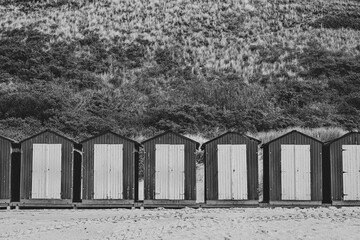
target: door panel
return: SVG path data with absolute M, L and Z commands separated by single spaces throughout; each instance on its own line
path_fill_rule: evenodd
M 184 189 L 185 181 L 185 155 L 184 151 L 185 149 L 184 145 L 156 144 L 156 153 L 155 166 L 156 170 L 155 175 L 155 199 L 164 199 L 179 200 L 184 199 L 185 187 Z
M 360 200 L 360 182 L 359 184 L 360 176 L 360 145 L 342 145 L 343 151 L 342 150 L 343 161 L 343 188 L 344 200 Z
M 45 190 L 46 186 L 45 187 L 46 177 L 46 146 L 43 144 L 33 144 L 33 150 L 32 177 L 32 197 L 33 199 L 40 198 L 46 198 Z
M 32 199 L 61 199 L 61 144 L 33 144 L 33 160 L 32 183 Z
M 281 199 L 284 200 L 295 200 L 295 160 L 294 155 L 295 157 L 294 149 L 295 151 L 294 145 L 281 145 Z
M 247 182 L 247 162 L 246 145 L 231 145 L 231 163 L 232 169 L 231 174 L 232 178 L 231 182 L 232 188 L 232 199 L 239 200 L 241 200 L 248 199 Z
M 295 175 L 295 183 L 296 199 L 299 200 L 311 200 L 311 176 L 310 153 L 310 145 L 295 145 L 295 166 L 296 170 Z
M 109 191 L 108 193 L 109 199 L 123 199 L 123 145 L 121 144 L 109 144 L 108 147 L 109 159 L 108 157 L 109 165 L 108 163 L 109 170 L 109 174 L 108 181 Z
M 218 199 L 221 200 L 242 200 L 248 198 L 247 191 L 247 164 L 246 145 L 231 145 L 219 144 L 218 147 Z
M 108 180 L 107 175 L 108 177 L 107 169 L 108 169 L 107 165 L 108 161 L 106 161 L 107 153 L 107 145 L 105 144 L 94 144 L 94 182 L 93 180 L 94 188 L 94 194 L 93 198 L 96 199 L 107 199 Z
M 281 187 L 282 191 L 281 198 L 283 200 L 311 200 L 311 168 L 310 145 L 281 145 Z
M 232 174 L 231 171 L 231 145 L 220 144 L 217 146 L 218 171 L 218 199 L 221 200 L 231 199 L 232 198 L 231 189 L 231 184 L 232 186 L 231 179 Z
M 167 144 L 156 144 L 155 149 L 155 199 L 168 199 L 169 197 L 169 145 Z
M 184 173 L 184 145 L 169 145 L 169 199 L 178 200 L 184 199 L 184 180 L 185 182 Z
M 94 199 L 123 199 L 123 144 L 95 144 L 94 147 Z
M 56 199 L 61 198 L 60 194 L 61 192 L 61 144 L 48 144 L 47 147 L 47 161 L 49 168 L 47 178 L 48 179 L 47 183 L 47 187 L 48 197 L 46 198 L 52 198 Z

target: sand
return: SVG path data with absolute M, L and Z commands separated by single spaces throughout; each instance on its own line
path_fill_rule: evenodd
M 250 208 L 218 209 L 147 209 L 143 210 L 139 209 L 132 210 L 124 209 L 93 209 L 71 210 L 0 210 L 0 239 L 140 239 L 278 239 L 360 239 L 360 208 L 331 208 L 286 209 L 282 208 Z

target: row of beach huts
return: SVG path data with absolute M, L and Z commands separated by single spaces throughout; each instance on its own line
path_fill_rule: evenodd
M 259 166 L 258 151 L 261 141 L 237 132 L 228 132 L 205 143 L 200 148 L 204 150 L 205 178 L 205 203 L 196 203 L 196 167 L 195 152 L 201 145 L 197 142 L 174 132 L 165 132 L 139 143 L 111 131 L 94 136 L 78 143 L 51 130 L 46 130 L 19 142 L 0 136 L 0 206 L 9 208 L 14 207 L 132 207 L 136 206 L 151 207 L 226 207 L 259 206 Z M 360 205 L 360 132 L 349 132 L 341 137 L 325 143 L 297 131 L 292 131 L 262 145 L 263 153 L 263 199 L 261 205 L 270 206 L 281 206 Z M 139 173 L 139 155 L 141 147 L 144 155 L 144 201 L 139 201 L 138 191 Z

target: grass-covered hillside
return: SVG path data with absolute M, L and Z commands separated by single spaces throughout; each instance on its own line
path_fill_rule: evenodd
M 80 139 L 107 129 L 111 129 L 127 136 L 141 135 L 148 136 L 162 130 L 170 129 L 185 133 L 200 133 L 206 137 L 227 129 L 249 132 L 269 131 L 293 127 L 313 128 L 318 127 L 339 127 L 347 130 L 360 128 L 360 2 L 356 0 L 139 0 L 32 0 L 1 0 L 0 5 L 0 134 L 18 139 L 46 128 L 53 128 L 73 138 Z

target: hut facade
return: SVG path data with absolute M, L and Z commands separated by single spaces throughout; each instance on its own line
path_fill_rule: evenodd
M 258 194 L 258 145 L 260 141 L 245 135 L 234 132 L 228 132 L 203 144 L 202 149 L 204 150 L 205 166 L 205 199 L 207 205 L 227 206 L 242 205 L 257 205 L 259 197 Z
M 11 198 L 11 176 L 12 178 L 11 172 L 12 164 L 11 160 L 12 150 L 12 145 L 14 141 L 2 136 L 0 136 L 0 206 L 4 207 L 9 205 Z
M 166 132 L 142 142 L 145 151 L 144 162 L 144 206 L 189 206 L 196 203 L 196 167 L 195 152 L 199 145 L 197 142 L 174 132 Z
M 264 201 L 271 204 L 288 205 L 321 205 L 323 196 L 322 193 L 322 142 L 295 130 L 286 134 L 267 143 L 263 144 L 263 166 L 264 172 L 263 177 Z
M 324 146 L 324 160 L 323 164 L 324 168 L 324 202 L 331 203 L 334 205 L 360 205 L 360 132 L 349 132 L 343 136 L 326 143 Z
M 20 206 L 44 206 L 42 207 L 70 206 L 72 202 L 73 174 L 73 151 L 75 142 L 57 133 L 50 130 L 46 130 L 21 141 L 21 172 L 20 195 Z
M 83 180 L 82 205 L 107 206 L 133 206 L 137 192 L 137 180 L 139 148 L 140 144 L 132 140 L 110 131 L 108 131 L 99 135 L 92 137 L 81 142 L 83 155 L 82 162 L 82 178 Z

